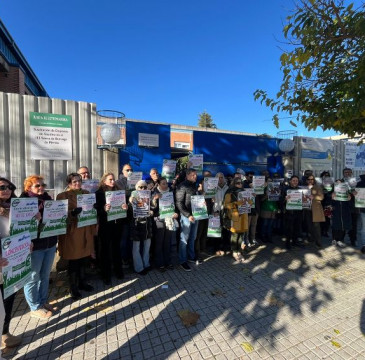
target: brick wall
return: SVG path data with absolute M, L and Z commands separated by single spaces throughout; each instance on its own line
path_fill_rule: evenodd
M 25 81 L 25 77 L 23 71 L 18 67 L 14 67 L 10 66 L 9 68 L 9 72 L 0 72 L 0 91 L 2 92 L 11 93 L 26 94 L 26 89 L 24 81 Z

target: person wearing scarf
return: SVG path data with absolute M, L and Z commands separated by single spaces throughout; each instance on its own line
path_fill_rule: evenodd
M 155 242 L 154 255 L 155 265 L 162 273 L 168 269 L 172 270 L 174 268 L 171 259 L 171 245 L 173 236 L 176 236 L 176 220 L 179 214 L 175 213 L 170 217 L 166 217 L 162 219 L 160 217 L 159 201 L 164 194 L 170 192 L 166 177 L 162 177 L 157 180 L 157 186 L 155 190 L 152 194 L 151 211 L 152 209 L 154 219 L 153 228 L 155 235 Z
M 30 175 L 24 181 L 24 190 L 20 197 L 33 198 L 37 198 L 39 212 L 36 217 L 39 223 L 37 238 L 32 240 L 33 246 L 33 250 L 31 254 L 31 277 L 24 287 L 24 294 L 31 311 L 30 316 L 42 320 L 46 320 L 52 316 L 57 309 L 47 302 L 48 297 L 49 281 L 50 274 L 56 251 L 57 238 L 56 236 L 40 238 L 40 232 L 42 225 L 42 219 L 44 208 L 44 202 L 52 199 L 45 190 L 46 185 L 42 176 L 36 175 Z
M 68 260 L 68 272 L 71 298 L 78 301 L 82 296 L 79 290 L 90 292 L 95 289 L 85 281 L 85 269 L 87 260 L 90 256 L 94 256 L 94 235 L 96 235 L 96 225 L 89 225 L 78 228 L 78 216 L 81 212 L 83 208 L 77 207 L 77 195 L 82 194 L 88 194 L 88 191 L 81 189 L 82 181 L 81 176 L 77 173 L 71 173 L 66 177 L 67 190 L 57 195 L 57 200 L 68 200 L 68 207 L 67 230 L 65 235 L 58 235 L 58 250 L 61 258 Z

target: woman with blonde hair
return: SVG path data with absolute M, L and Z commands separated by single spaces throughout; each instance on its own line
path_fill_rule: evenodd
M 30 316 L 43 320 L 50 318 L 57 309 L 47 303 L 49 284 L 49 278 L 56 251 L 57 237 L 53 236 L 44 238 L 40 238 L 40 231 L 42 224 L 42 219 L 44 208 L 44 202 L 52 199 L 49 194 L 45 191 L 46 185 L 42 176 L 38 175 L 30 175 L 24 181 L 24 190 L 20 196 L 24 198 L 38 198 L 38 212 L 39 228 L 37 238 L 32 240 L 33 246 L 33 250 L 31 254 L 31 277 L 24 287 L 24 294 L 31 311 Z

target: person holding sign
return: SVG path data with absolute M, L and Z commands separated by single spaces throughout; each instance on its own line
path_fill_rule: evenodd
M 316 183 L 314 175 L 308 175 L 306 179 L 307 185 L 310 190 L 311 208 L 303 210 L 303 220 L 306 226 L 306 230 L 308 231 L 310 236 L 310 240 L 315 243 L 318 248 L 322 248 L 321 241 L 321 228 L 320 224 L 325 221 L 324 211 L 321 203 L 324 198 L 322 187 Z
M 151 244 L 152 228 L 152 218 L 151 220 L 152 211 L 150 211 L 150 200 L 151 192 L 147 188 L 147 183 L 143 180 L 139 180 L 135 186 L 136 191 L 133 191 L 129 200 L 130 206 L 133 211 L 133 218 L 131 221 L 131 239 L 133 243 L 133 263 L 135 272 L 141 275 L 146 275 L 150 269 L 149 256 L 149 252 Z
M 181 230 L 179 248 L 179 257 L 180 267 L 185 271 L 190 273 L 191 269 L 187 262 L 188 260 L 193 261 L 195 260 L 194 244 L 197 232 L 198 221 L 196 221 L 192 213 L 191 197 L 197 194 L 196 182 L 197 180 L 197 170 L 190 168 L 186 170 L 186 178 L 178 187 L 176 191 L 176 206 L 180 214 L 180 222 Z
M 361 251 L 364 255 L 365 253 L 365 207 L 361 207 L 360 210 L 361 230 L 360 232 L 361 236 L 362 245 L 361 246 Z M 364 198 L 363 191 L 365 192 L 364 190 L 365 186 L 365 175 L 360 175 L 360 180 L 357 184 L 357 186 L 359 194 L 355 194 L 359 196 L 361 196 L 363 200 Z M 361 201 L 361 206 L 364 206 L 364 201 Z
M 334 191 L 331 196 L 332 198 L 332 239 L 333 237 L 332 244 L 341 248 L 346 247 L 344 240 L 347 231 L 349 231 L 352 229 L 351 208 L 351 197 L 348 185 L 340 180 L 336 180 L 334 187 Z
M 94 256 L 94 236 L 96 233 L 96 225 L 89 225 L 78 228 L 78 215 L 82 212 L 82 208 L 77 206 L 77 196 L 83 194 L 88 194 L 88 191 L 81 189 L 82 180 L 80 175 L 76 173 L 71 173 L 66 177 L 67 190 L 57 195 L 57 200 L 68 200 L 68 206 L 67 231 L 65 235 L 58 235 L 59 242 L 58 249 L 61 258 L 68 260 L 68 273 L 71 299 L 75 300 L 79 300 L 82 296 L 79 290 L 83 290 L 88 292 L 93 291 L 93 287 L 86 282 L 85 275 L 85 267 L 89 256 Z
M 238 193 L 243 190 L 243 182 L 241 178 L 236 177 L 232 179 L 232 183 L 230 187 L 227 191 L 224 198 L 224 225 L 231 233 L 231 248 L 233 257 L 235 260 L 240 262 L 244 260 L 241 253 L 244 244 L 243 239 L 244 235 L 248 230 L 248 214 L 244 213 L 240 214 L 239 209 L 240 206 L 243 205 L 243 201 L 238 199 Z
M 11 198 L 16 198 L 15 192 L 16 188 L 14 184 L 7 179 L 0 176 L 0 240 L 5 237 L 9 236 L 9 218 Z M 3 305 L 5 313 L 3 325 L 1 328 L 2 330 L 2 336 L 1 347 L 7 347 L 9 348 L 16 347 L 21 344 L 22 341 L 20 336 L 14 336 L 9 332 L 12 315 L 13 306 L 16 294 L 15 293 L 4 299 L 4 288 L 1 281 L 0 288 L 2 297 L 0 300 Z M 5 266 L 4 262 L 2 266 Z
M 302 195 L 298 188 L 299 182 L 299 176 L 293 175 L 289 181 L 289 185 L 283 192 L 282 201 L 287 205 L 284 207 L 284 229 L 286 240 L 286 247 L 289 251 L 292 246 L 296 246 L 303 247 L 303 244 L 298 239 L 301 230 L 302 216 Z M 296 196 L 299 192 L 300 201 L 296 201 Z
M 100 243 L 100 262 L 103 281 L 107 285 L 111 285 L 112 266 L 114 269 L 115 275 L 118 279 L 122 279 L 124 277 L 122 265 L 121 250 L 121 237 L 115 236 L 121 232 L 121 224 L 117 219 L 109 221 L 108 216 L 113 209 L 109 200 L 107 203 L 106 196 L 116 194 L 117 188 L 115 184 L 115 179 L 114 174 L 109 172 L 104 174 L 101 178 L 99 185 L 99 189 L 95 192 L 96 198 L 96 207 L 98 218 L 98 235 Z M 128 207 L 125 201 L 125 191 L 119 191 L 124 194 L 124 202 L 119 203 L 119 209 L 125 209 L 125 218 Z
M 155 236 L 155 243 L 154 254 L 155 266 L 162 272 L 166 271 L 166 269 L 172 269 L 174 268 L 171 261 L 171 245 L 173 237 L 176 236 L 176 227 L 175 222 L 179 215 L 175 212 L 174 197 L 173 192 L 169 190 L 167 179 L 162 177 L 157 180 L 158 186 L 152 194 L 151 209 L 153 212 L 154 219 L 153 228 Z
M 31 254 L 31 265 L 32 269 L 30 281 L 24 287 L 24 292 L 25 298 L 31 311 L 31 316 L 42 320 L 46 320 L 58 309 L 47 303 L 49 284 L 49 279 L 51 270 L 55 255 L 57 242 L 57 236 L 53 236 L 41 238 L 42 218 L 45 200 L 53 200 L 45 190 L 46 185 L 42 176 L 36 175 L 30 175 L 24 181 L 24 190 L 20 197 L 23 198 L 37 198 L 39 211 L 38 218 L 39 222 L 37 238 L 32 240 L 33 246 L 33 250 Z

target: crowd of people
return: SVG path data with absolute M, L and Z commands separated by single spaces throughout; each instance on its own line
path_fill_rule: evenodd
M 342 178 L 331 183 L 325 179 L 331 178 L 329 171 L 323 171 L 317 179 L 312 171 L 306 170 L 301 178 L 295 175 L 282 179 L 279 174 L 271 174 L 266 170 L 257 175 L 252 171 L 238 171 L 229 177 L 220 172 L 213 174 L 209 171 L 204 171 L 200 180 L 196 169 L 188 168 L 174 178 L 171 184 L 153 168 L 147 179 L 137 181 L 133 190 L 128 185 L 128 179 L 133 171 L 131 164 L 125 164 L 117 179 L 110 171 L 102 176 L 95 194 L 95 207 L 97 214 L 97 224 L 78 227 L 79 214 L 83 211 L 77 202 L 77 195 L 89 193 L 83 187 L 83 181 L 92 178 L 89 169 L 85 166 L 67 176 L 65 190 L 57 195 L 56 200 L 68 200 L 67 231 L 64 235 L 45 237 L 38 236 L 32 240 L 31 259 L 31 277 L 24 287 L 24 295 L 30 310 L 30 317 L 46 320 L 59 310 L 48 302 L 48 290 L 51 269 L 57 249 L 61 258 L 67 261 L 67 268 L 70 296 L 75 301 L 82 298 L 82 292 L 91 292 L 95 289 L 87 281 L 85 270 L 91 263 L 100 270 L 100 275 L 106 286 L 111 284 L 113 275 L 118 279 L 123 279 L 125 268 L 132 267 L 136 274 L 143 276 L 153 269 L 163 272 L 179 268 L 187 272 L 191 271 L 191 264 L 202 264 L 205 256 L 232 256 L 235 262 L 244 262 L 245 254 L 264 243 L 273 243 L 275 239 L 285 239 L 285 247 L 289 251 L 294 247 L 302 248 L 308 246 L 323 248 L 322 238 L 332 236 L 333 246 L 344 247 L 347 233 L 351 246 L 358 246 L 357 234 L 361 224 L 361 239 L 365 240 L 365 208 L 355 207 L 356 188 L 365 188 L 365 174 L 355 185 L 348 180 L 352 178 L 352 169 L 344 169 Z M 207 214 L 218 217 L 221 225 L 219 237 L 208 237 L 209 219 L 195 220 L 192 205 L 192 196 L 205 194 L 204 179 L 214 176 L 219 180 L 214 197 L 205 198 Z M 46 189 L 45 178 L 39 175 L 30 175 L 24 181 L 21 197 L 38 198 L 38 210 L 37 219 L 41 228 L 45 200 L 52 200 Z M 0 239 L 9 236 L 9 215 L 11 199 L 15 197 L 16 186 L 6 178 L 0 178 Z M 0 301 L 0 320 L 3 324 L 2 347 L 14 347 L 20 344 L 21 338 L 10 333 L 9 328 L 14 300 L 16 293 Z M 127 213 L 126 217 L 107 221 L 111 205 L 106 200 L 106 192 L 124 189 L 126 201 L 120 207 Z M 244 201 L 239 195 L 243 190 L 253 188 L 253 180 L 256 175 L 264 176 L 264 193 L 259 195 L 253 192 L 255 206 L 248 211 L 240 211 Z M 299 189 L 306 189 L 311 206 L 294 209 L 287 206 L 292 192 Z M 146 211 L 137 216 L 134 207 L 140 191 L 148 191 L 150 201 Z M 161 216 L 160 200 L 168 193 L 174 198 L 175 210 L 168 216 Z M 339 200 L 334 190 L 336 183 L 349 184 L 344 199 Z M 276 198 L 269 197 L 269 183 L 275 183 L 278 190 Z M 0 267 L 7 266 L 7 260 L 0 256 Z M 177 254 L 172 253 L 172 246 L 176 242 L 178 247 Z M 178 258 L 178 264 L 173 263 L 174 254 Z M 360 250 L 365 254 L 365 242 Z M 2 297 L 4 293 L 3 285 L 0 285 Z

